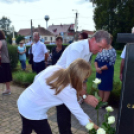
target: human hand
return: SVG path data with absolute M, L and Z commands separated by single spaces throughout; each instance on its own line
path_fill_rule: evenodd
M 95 130 L 99 129 L 99 125 L 98 127 L 94 122 L 94 129 L 97 129 Z M 88 120 L 92 123 L 93 123 L 90 119 Z
M 98 101 L 96 97 L 92 95 L 87 95 L 87 98 L 83 100 L 85 101 L 85 102 L 93 107 L 96 107 L 98 105 Z
M 100 74 L 102 73 L 101 69 L 100 68 L 96 68 L 96 72 Z

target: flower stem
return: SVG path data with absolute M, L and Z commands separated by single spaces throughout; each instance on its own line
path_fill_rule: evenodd
M 97 109 L 97 124 L 99 127 L 99 109 Z

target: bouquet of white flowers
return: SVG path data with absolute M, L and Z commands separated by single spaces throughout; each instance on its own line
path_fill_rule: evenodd
M 85 127 L 89 130 L 89 134 L 115 134 L 115 128 L 111 126 L 111 125 L 115 123 L 115 118 L 114 116 L 110 116 L 110 112 L 112 112 L 115 110 L 110 106 L 106 107 L 106 109 L 107 112 L 104 116 L 104 121 L 99 129 L 96 131 L 93 126 L 91 122 L 90 125 L 88 125 Z M 97 78 L 92 82 L 94 82 L 93 87 L 96 89 L 95 96 L 98 100 L 99 102 L 95 109 L 96 109 L 97 113 L 97 125 L 99 125 L 99 111 L 100 107 L 107 105 L 107 102 L 102 102 L 102 98 L 99 96 L 98 95 L 98 84 L 102 83 L 101 82 L 101 80 Z

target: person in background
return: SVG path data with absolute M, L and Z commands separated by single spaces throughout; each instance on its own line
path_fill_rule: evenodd
M 116 51 L 112 46 L 113 37 L 114 36 L 110 35 L 111 40 L 110 44 L 108 44 L 107 48 L 103 49 L 103 51 L 99 53 L 98 54 L 95 60 L 96 76 L 97 78 L 101 79 L 101 82 L 98 87 L 99 91 L 99 95 L 102 99 L 103 102 L 107 102 L 111 91 L 113 88 L 113 84 L 114 70 L 114 66 L 116 59 Z
M 50 66 L 51 64 L 52 66 L 52 57 L 50 53 L 50 50 L 46 50 L 48 51 L 48 55 L 49 55 L 47 59 L 47 62 L 45 62 L 46 67 Z
M 79 40 L 88 39 L 88 34 L 85 32 L 83 32 L 79 34 L 78 39 Z
M 62 55 L 58 61 L 57 61 L 56 65 L 58 65 L 65 69 L 66 68 L 74 61 L 79 58 L 81 58 L 85 60 L 87 62 L 89 62 L 90 56 L 93 54 L 97 54 L 97 53 L 102 51 L 104 48 L 108 48 L 107 47 L 110 42 L 110 37 L 108 32 L 107 31 L 99 30 L 101 31 L 97 31 L 90 39 L 87 39 L 75 42 L 71 44 L 66 48 L 62 54 Z M 64 105 L 57 106 L 57 118 L 59 130 L 60 134 L 72 134 L 71 127 L 71 114 L 67 107 L 63 104 Z M 81 95 L 83 98 L 84 102 L 85 102 L 90 105 L 94 107 L 98 104 L 98 100 L 93 96 L 92 95 L 88 95 L 85 90 L 82 90 L 83 93 Z M 83 88 L 82 86 L 81 88 Z
M 82 59 L 78 59 L 72 63 L 65 69 L 57 65 L 51 66 L 47 68 L 39 74 L 36 76 L 34 81 L 20 96 L 17 102 L 18 108 L 22 121 L 22 130 L 21 134 L 31 134 L 33 129 L 37 134 L 52 134 L 52 132 L 47 119 L 47 112 L 51 107 L 58 106 L 64 104 L 65 104 L 70 112 L 77 118 L 81 125 L 86 127 L 88 125 L 92 122 L 89 116 L 86 114 L 84 112 L 80 106 L 77 101 L 77 95 L 81 94 L 82 86 L 83 81 L 88 77 L 89 77 L 91 73 L 91 69 L 90 65 L 84 60 Z M 93 126 L 96 130 L 100 127 L 94 124 Z
M 33 62 L 34 66 L 34 70 L 35 70 L 37 74 L 41 72 L 41 71 L 45 69 L 45 61 L 47 61 L 48 56 L 47 49 L 45 44 L 41 42 L 40 42 L 39 38 L 40 39 L 39 33 L 38 32 L 34 32 L 33 35 L 34 44 L 32 46 Z
M 22 39 L 19 43 L 18 50 L 19 56 L 19 60 L 21 64 L 21 69 L 25 71 L 26 69 L 26 47 L 22 44 L 24 44 L 24 41 Z
M 24 45 L 28 46 L 32 46 L 30 45 L 34 42 L 32 42 L 32 38 L 30 36 L 29 42 Z
M 120 72 L 120 79 L 122 82 L 123 76 L 124 66 L 125 62 L 126 52 L 126 45 L 125 45 L 121 55 L 122 61 L 121 59 Z M 132 34 L 134 34 L 134 26 L 132 29 Z
M 10 83 L 12 80 L 12 75 L 10 65 L 9 55 L 8 53 L 7 44 L 5 38 L 4 32 L 0 30 L 0 55 L 1 59 L 0 64 L 0 83 L 5 83 L 6 85 L 6 90 L 1 94 L 4 95 L 10 95 L 11 93 Z
M 52 50 L 52 65 L 56 64 L 58 60 L 62 54 L 65 48 L 63 44 L 62 46 L 63 42 L 63 38 L 61 36 L 57 36 L 59 37 L 56 37 L 56 48 L 55 46 Z
M 32 70 L 32 72 L 35 72 L 34 67 L 33 56 L 32 51 L 32 47 L 33 43 L 32 43 L 30 48 L 29 49 L 29 64 L 31 64 Z
M 40 36 L 40 42 L 45 43 L 45 42 L 44 38 L 41 38 Z

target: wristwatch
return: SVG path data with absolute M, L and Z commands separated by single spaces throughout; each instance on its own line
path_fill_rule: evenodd
M 87 95 L 83 95 L 82 98 L 85 100 L 87 97 Z

